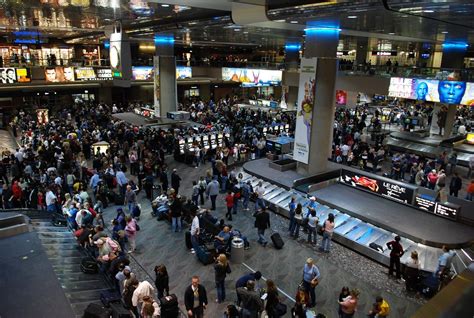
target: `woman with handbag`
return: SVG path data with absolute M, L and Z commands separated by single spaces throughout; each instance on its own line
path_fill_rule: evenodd
M 285 315 L 287 310 L 285 305 L 281 303 L 279 298 L 277 286 L 273 281 L 269 279 L 266 283 L 266 291 L 267 293 L 265 310 L 267 314 L 268 318 L 277 318 L 281 317 Z
M 217 292 L 217 297 L 216 301 L 217 303 L 221 303 L 225 301 L 226 296 L 225 289 L 225 279 L 227 275 L 231 273 L 231 269 L 229 265 L 225 254 L 221 254 L 217 257 L 216 264 L 214 265 L 215 275 L 215 280 Z
M 309 292 L 311 300 L 309 307 L 311 308 L 315 306 L 316 302 L 315 287 L 319 284 L 320 274 L 319 268 L 314 264 L 313 258 L 308 258 L 304 266 L 303 273 L 303 279 L 302 284 L 307 291 Z

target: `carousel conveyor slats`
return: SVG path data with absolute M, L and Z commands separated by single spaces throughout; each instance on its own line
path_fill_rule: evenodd
M 374 225 L 366 222 L 320 203 L 316 203 L 315 211 L 319 220 L 318 225 L 322 226 L 330 213 L 335 214 L 335 234 L 333 239 L 358 251 L 378 261 L 388 265 L 390 251 L 385 244 L 395 238 L 396 234 Z M 310 201 L 307 195 L 294 190 L 288 191 L 268 182 L 244 173 L 244 181 L 250 181 L 254 189 L 260 181 L 265 189 L 265 193 L 263 197 L 267 204 L 279 214 L 288 217 L 289 204 L 291 197 L 295 197 L 295 203 L 303 205 L 303 216 L 308 212 L 307 207 Z M 416 243 L 406 238 L 402 237 L 401 243 L 405 250 L 405 253 L 401 259 L 402 263 L 406 262 L 410 256 L 411 252 L 415 250 L 418 252 L 421 268 L 427 271 L 434 271 L 441 253 L 441 249 L 428 246 L 420 243 Z M 383 251 L 377 251 L 368 246 L 374 243 L 382 248 Z

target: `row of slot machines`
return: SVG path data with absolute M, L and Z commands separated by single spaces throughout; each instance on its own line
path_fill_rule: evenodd
M 280 134 L 281 133 L 289 133 L 290 125 L 288 124 L 283 125 L 269 126 L 263 127 L 262 132 L 262 133 L 265 137 L 267 134 L 276 135 Z
M 197 146 L 206 149 L 214 149 L 218 147 L 222 147 L 224 140 L 224 135 L 227 139 L 231 138 L 229 133 L 210 133 L 208 134 L 202 134 L 200 135 L 183 137 L 178 139 L 179 150 L 180 154 L 184 154 L 187 152 L 194 152 Z

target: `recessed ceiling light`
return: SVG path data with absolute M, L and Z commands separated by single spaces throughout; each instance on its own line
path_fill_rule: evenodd
M 210 41 L 215 42 L 215 40 L 213 39 Z
M 434 13 L 434 10 L 425 10 L 422 12 L 427 13 Z
M 349 19 L 355 19 L 358 17 L 355 15 L 351 15 L 346 17 Z
M 234 29 L 235 32 L 240 32 L 242 30 L 240 29 Z
M 391 35 L 395 35 L 395 33 L 391 32 L 387 34 Z
M 250 33 L 247 31 L 242 32 L 245 34 L 246 34 Z
M 290 21 L 290 23 L 295 24 L 299 23 L 297 22 L 299 21 Z
M 168 7 L 171 5 L 167 4 L 161 4 L 162 7 Z
M 441 33 L 444 34 L 448 34 L 450 32 L 446 31 L 442 31 Z

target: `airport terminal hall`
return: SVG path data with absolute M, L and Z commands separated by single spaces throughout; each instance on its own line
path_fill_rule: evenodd
M 0 0 L 0 318 L 474 318 L 474 0 L 464 0 Z

